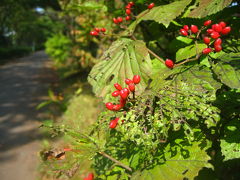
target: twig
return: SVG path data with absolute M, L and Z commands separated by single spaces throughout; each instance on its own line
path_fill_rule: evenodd
M 158 59 L 159 60 L 164 64 L 165 64 L 165 61 L 157 55 L 152 51 L 151 50 L 147 48 L 148 52 Z
M 132 169 L 128 166 L 122 163 L 109 155 L 104 152 L 98 152 L 98 153 L 107 158 L 114 162 L 118 165 L 132 172 Z
M 174 67 L 177 67 L 188 62 L 189 62 L 193 61 L 198 60 L 198 59 L 200 55 L 197 55 L 195 58 L 187 59 L 186 60 L 174 65 Z

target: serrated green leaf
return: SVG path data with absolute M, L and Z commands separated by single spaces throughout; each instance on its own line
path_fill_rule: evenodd
M 169 144 L 166 148 L 164 152 L 164 156 L 165 162 L 163 159 L 159 161 L 158 165 L 155 166 L 151 169 L 145 169 L 144 171 L 140 172 L 136 172 L 131 179 L 134 180 L 174 180 L 181 180 L 185 178 L 189 179 L 193 179 L 203 167 L 212 167 L 210 163 L 207 161 L 211 159 L 210 158 L 206 152 L 206 147 L 204 148 L 200 147 L 200 143 L 198 142 L 193 142 L 192 145 L 180 144 L 180 143 L 173 146 Z
M 154 8 L 150 10 L 146 10 L 139 14 L 137 19 L 133 22 L 123 34 L 124 35 L 128 35 L 133 33 L 137 25 L 143 20 L 152 20 L 164 25 L 166 27 L 168 27 L 171 21 L 173 20 L 181 14 L 189 3 L 192 1 L 190 0 L 180 0 L 182 1 L 177 1 L 169 4 L 155 7 Z
M 202 18 L 212 14 L 214 14 L 220 11 L 231 4 L 232 0 L 210 0 L 212 1 L 206 0 L 197 0 L 196 4 L 198 4 L 198 6 L 193 10 L 189 13 L 188 17 L 195 18 Z
M 221 82 L 230 87 L 233 88 L 237 89 L 240 88 L 240 69 L 239 71 L 240 63 L 240 53 L 232 53 L 228 54 L 225 54 L 217 58 L 219 62 L 213 66 L 213 70 L 218 77 L 221 81 Z
M 198 46 L 194 45 L 191 45 L 184 48 L 179 49 L 176 54 L 176 62 L 178 62 L 182 60 L 190 58 L 194 56 L 198 53 L 202 52 L 203 49 L 207 47 L 207 45 L 202 43 L 200 44 L 196 45 Z
M 150 10 L 151 11 L 147 10 L 143 12 L 139 15 L 141 17 L 142 14 L 146 14 L 140 19 L 145 20 L 153 20 L 159 23 L 165 25 L 163 26 L 168 27 L 171 21 L 173 20 L 183 12 L 186 7 L 191 1 L 192 0 L 183 0 L 181 1 L 176 1 L 170 4 L 156 7 Z M 147 12 L 149 13 L 146 13 Z
M 224 136 L 221 140 L 221 145 L 220 143 L 222 154 L 226 157 L 224 158 L 225 162 L 227 160 L 238 158 L 240 158 L 240 136 L 239 131 L 240 133 L 240 121 L 236 119 L 234 119 L 228 124 L 227 125 L 224 130 Z
M 111 96 L 111 92 L 114 91 L 114 84 L 118 83 L 124 87 L 125 83 L 124 82 L 126 78 L 131 78 L 135 75 L 141 75 L 141 81 L 136 87 L 136 94 L 138 95 L 142 93 L 146 87 L 150 75 L 152 71 L 152 66 L 150 57 L 147 49 L 145 45 L 142 41 L 134 41 L 130 39 L 123 38 L 114 42 L 109 49 L 105 52 L 101 58 L 101 62 L 100 62 L 93 67 L 88 77 L 89 83 L 93 86 L 93 90 L 95 94 L 99 97 L 104 97 L 106 102 Z

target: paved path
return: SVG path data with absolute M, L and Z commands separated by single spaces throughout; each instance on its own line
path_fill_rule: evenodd
M 0 66 L 0 180 L 33 180 L 37 179 L 38 153 L 41 147 L 41 137 L 38 130 L 40 124 L 41 114 L 35 108 L 39 103 L 47 97 L 47 91 L 49 84 L 54 81 L 53 72 L 50 67 L 50 63 L 47 56 L 42 50 L 29 56 L 19 59 L 14 62 L 3 65 L 5 66 Z

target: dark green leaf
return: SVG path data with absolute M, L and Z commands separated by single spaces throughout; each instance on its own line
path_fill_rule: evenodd
M 237 89 L 240 88 L 240 53 L 231 53 L 229 54 L 225 54 L 217 58 L 219 62 L 215 65 L 213 66 L 213 70 L 221 81 L 221 82 L 230 87 L 233 88 Z

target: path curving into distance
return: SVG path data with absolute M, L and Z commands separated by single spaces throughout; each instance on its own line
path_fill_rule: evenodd
M 0 180 L 33 180 L 37 179 L 38 153 L 41 147 L 41 136 L 39 132 L 39 127 L 41 123 L 42 114 L 35 109 L 38 104 L 47 98 L 47 92 L 49 85 L 55 81 L 56 77 L 51 67 L 51 64 L 47 56 L 42 50 L 26 57 L 20 58 L 10 63 L 0 66 Z

